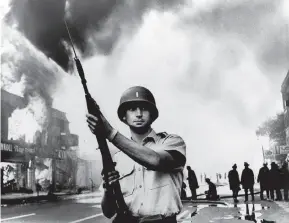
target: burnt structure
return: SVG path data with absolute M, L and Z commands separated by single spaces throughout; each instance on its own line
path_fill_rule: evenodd
M 17 163 L 16 174 L 24 176 L 21 181 L 16 177 L 16 183 L 21 187 L 29 188 L 34 190 L 35 180 L 35 170 L 40 161 L 47 158 L 51 159 L 52 163 L 51 183 L 54 190 L 56 189 L 56 184 L 60 187 L 66 186 L 73 187 L 75 186 L 76 180 L 77 162 L 76 149 L 78 145 L 78 136 L 70 133 L 69 127 L 69 123 L 66 117 L 65 113 L 53 108 L 48 108 L 48 124 L 46 128 L 36 132 L 34 136 L 33 143 L 29 143 L 25 142 L 25 139 L 9 139 L 9 119 L 16 108 L 17 109 L 24 109 L 27 105 L 22 97 L 12 94 L 2 89 L 1 90 L 1 162 Z

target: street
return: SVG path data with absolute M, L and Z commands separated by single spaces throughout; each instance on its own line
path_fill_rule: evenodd
M 231 199 L 225 199 L 220 202 L 213 204 L 211 204 L 206 201 L 199 201 L 199 203 L 195 203 L 190 201 L 183 201 L 184 206 L 177 218 L 179 222 L 187 223 L 192 222 L 204 223 L 207 222 L 231 222 L 229 223 L 239 222 L 237 223 L 252 221 L 257 223 L 274 221 L 278 223 L 288 223 L 289 215 L 289 206 L 288 202 L 284 202 L 260 201 L 257 195 L 255 203 L 249 202 L 246 204 L 243 197 L 239 198 L 240 202 L 234 206 Z M 94 222 L 101 223 L 112 222 L 103 216 L 100 207 L 100 195 L 95 196 L 76 197 L 72 199 L 61 200 L 57 202 L 50 202 L 11 206 L 3 206 L 1 209 L 1 222 L 13 223 L 14 222 L 40 223 L 45 222 L 50 223 L 54 222 L 65 223 L 73 223 L 82 222 L 87 223 Z M 264 219 L 267 221 L 262 221 Z

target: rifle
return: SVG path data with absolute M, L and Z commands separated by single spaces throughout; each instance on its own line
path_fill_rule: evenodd
M 86 82 L 84 71 L 75 51 L 73 41 L 70 34 L 69 29 L 65 20 L 64 21 L 74 54 L 74 59 L 77 69 L 79 75 L 81 79 L 82 85 L 84 90 L 87 107 L 88 112 L 98 118 L 100 125 L 103 125 L 102 118 L 101 119 L 102 114 L 100 110 L 99 106 L 96 102 L 91 96 L 86 85 L 87 81 Z M 116 213 L 117 215 L 113 222 L 129 222 L 130 215 L 128 209 L 121 191 L 121 188 L 118 180 L 108 188 L 113 195 L 115 199 Z M 107 173 L 115 170 L 115 166 L 112 159 L 104 133 L 99 132 L 96 137 L 102 157 L 103 167 L 103 171 L 106 182 L 107 182 Z

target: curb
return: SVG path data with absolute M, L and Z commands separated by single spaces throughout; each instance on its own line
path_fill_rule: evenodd
M 19 204 L 38 203 L 44 201 L 51 202 L 55 202 L 63 200 L 69 200 L 78 199 L 83 197 L 88 198 L 92 198 L 97 196 L 89 193 L 88 192 L 86 196 L 85 194 L 87 193 L 79 194 L 75 194 L 77 193 L 71 194 L 59 194 L 43 195 L 27 197 L 22 197 L 9 199 L 1 198 L 1 205 L 15 205 Z M 76 196 L 81 195 L 78 197 Z M 80 196 L 83 195 L 85 196 Z
M 1 205 L 14 205 L 21 204 L 32 203 L 36 203 L 42 201 L 55 201 L 60 200 L 60 197 L 65 195 L 57 195 L 51 194 L 53 195 L 42 195 L 30 197 L 22 198 L 5 199 L 1 199 Z

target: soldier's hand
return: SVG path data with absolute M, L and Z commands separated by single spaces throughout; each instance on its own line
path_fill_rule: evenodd
M 102 114 L 101 116 L 101 120 L 100 120 L 95 116 L 91 114 L 87 113 L 89 114 L 86 114 L 87 120 L 88 125 L 92 133 L 95 135 L 99 134 L 100 132 L 105 134 L 106 138 L 113 130 L 113 129 L 109 122 L 107 120 Z
M 105 174 L 102 175 L 104 183 L 103 187 L 106 188 L 107 188 L 119 180 L 120 176 L 118 171 L 111 171 L 110 173 L 109 171 L 105 177 Z

